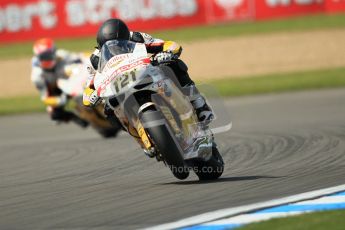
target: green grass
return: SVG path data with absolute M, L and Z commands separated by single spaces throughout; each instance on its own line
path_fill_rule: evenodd
M 207 83 L 214 87 L 222 96 L 238 96 L 258 94 L 275 93 L 293 91 L 298 91 L 312 89 L 332 88 L 345 87 L 345 66 L 344 68 L 340 68 L 324 70 L 279 74 L 258 76 L 243 78 L 218 80 Z M 0 98 L 0 115 L 19 113 L 38 112 L 44 111 L 44 106 L 40 101 L 38 96 L 29 96 L 25 97 L 5 98 Z
M 270 33 L 287 31 L 286 32 L 311 30 L 329 28 L 345 28 L 345 14 L 329 15 L 321 15 L 313 15 L 284 19 L 279 19 L 267 21 L 258 21 L 256 22 L 252 21 L 232 23 L 222 24 L 184 29 L 181 29 L 175 32 L 171 30 L 169 33 L 163 32 L 155 34 L 158 37 L 179 41 L 185 41 L 202 40 L 211 38 L 228 37 L 256 34 Z
M 209 83 L 215 87 L 222 96 L 236 96 L 257 94 L 285 92 L 290 91 L 297 91 L 311 89 L 334 88 L 341 87 L 345 87 L 345 68 L 335 68 L 337 69 L 332 69 L 312 71 L 278 74 L 262 75 L 264 76 L 253 77 L 218 80 Z
M 23 96 L 19 97 L 5 98 L 0 98 L 0 115 L 18 114 L 21 113 L 41 112 L 45 111 L 45 107 L 41 101 L 40 100 L 39 96 Z
M 157 32 L 151 33 L 156 37 L 183 42 L 197 40 L 201 40 L 213 38 L 225 37 L 276 32 L 285 31 L 293 31 L 310 30 L 326 28 L 345 28 L 345 14 L 340 14 L 336 15 L 313 15 L 294 18 L 266 21 L 252 22 L 230 23 L 218 25 L 196 27 L 174 30 Z M 25 43 L 21 43 L 10 45 L 0 46 L 0 59 L 32 56 L 32 42 L 27 42 Z M 95 37 L 91 37 L 87 38 L 57 40 L 58 47 L 73 51 L 90 51 L 92 52 L 95 45 Z
M 268 230 L 272 229 L 277 230 L 290 230 L 294 229 L 303 230 L 310 230 L 308 229 L 317 230 L 325 230 L 323 229 L 332 230 L 343 230 L 345 227 L 345 210 L 339 210 L 337 211 L 332 211 L 318 212 L 306 214 L 285 218 L 279 218 L 257 223 L 250 224 L 237 229 L 240 230 Z

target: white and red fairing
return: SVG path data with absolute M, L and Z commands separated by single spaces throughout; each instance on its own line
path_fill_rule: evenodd
M 132 53 L 121 54 L 113 57 L 108 61 L 102 71 L 103 72 L 97 72 L 94 81 L 94 85 L 96 90 L 99 97 L 106 98 L 117 95 L 122 92 L 131 87 L 135 80 L 129 78 L 129 83 L 117 90 L 114 89 L 114 83 L 117 81 L 121 81 L 121 78 L 127 74 L 132 71 L 137 71 L 146 66 L 150 64 L 150 59 L 147 52 L 144 44 L 137 43 Z

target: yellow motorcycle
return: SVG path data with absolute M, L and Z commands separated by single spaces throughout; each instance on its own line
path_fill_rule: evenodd
M 65 68 L 70 68 L 67 70 L 70 74 L 68 79 L 58 79 L 57 83 L 59 88 L 63 93 L 67 95 L 71 102 L 69 108 L 75 112 L 78 117 L 88 122 L 92 128 L 96 130 L 102 137 L 106 138 L 115 137 L 122 128 L 121 123 L 115 124 L 111 124 L 106 118 L 103 112 L 104 105 L 100 104 L 98 106 L 91 108 L 85 107 L 82 102 L 83 92 L 85 83 L 87 79 L 88 73 L 85 64 L 79 63 L 81 64 L 74 64 Z

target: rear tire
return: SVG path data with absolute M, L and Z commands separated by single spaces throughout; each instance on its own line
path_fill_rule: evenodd
M 195 161 L 193 164 L 194 168 L 193 166 L 194 171 L 198 177 L 200 181 L 207 180 L 215 180 L 219 178 L 222 174 L 224 170 L 224 162 L 216 146 L 212 147 L 212 157 L 207 161 Z
M 179 148 L 176 145 L 174 141 L 174 136 L 171 135 L 167 126 L 167 121 L 166 124 L 160 124 L 156 126 L 150 127 L 145 129 L 154 143 L 156 148 L 163 157 L 164 160 L 168 166 L 175 177 L 181 180 L 186 179 L 189 175 L 189 170 L 185 163 L 183 158 L 180 154 Z M 164 116 L 160 112 L 149 110 L 142 113 L 141 120 L 143 122 L 154 122 L 163 119 L 165 120 Z

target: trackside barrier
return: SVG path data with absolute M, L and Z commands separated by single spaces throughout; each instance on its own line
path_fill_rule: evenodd
M 142 31 L 162 29 L 170 29 L 179 27 L 201 25 L 223 22 L 247 20 L 267 20 L 279 17 L 284 17 L 316 13 L 322 13 L 345 12 L 345 0 L 223 0 L 171 0 L 167 1 L 153 0 L 82 0 L 0 0 L 0 43 L 7 43 L 33 40 L 45 36 L 49 36 L 53 38 L 62 38 L 92 36 L 96 33 L 98 27 L 105 20 L 112 17 L 119 17 L 126 21 L 132 30 Z

